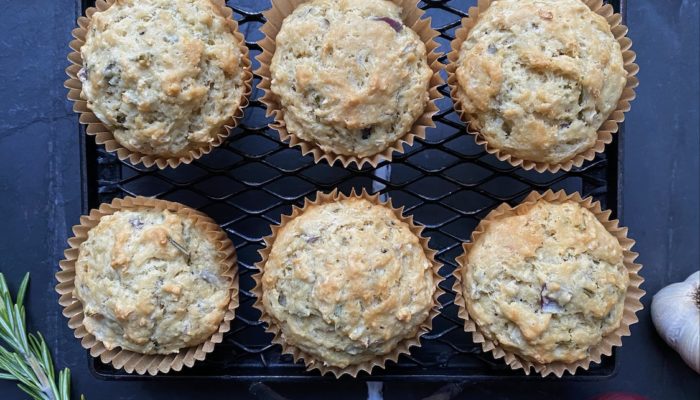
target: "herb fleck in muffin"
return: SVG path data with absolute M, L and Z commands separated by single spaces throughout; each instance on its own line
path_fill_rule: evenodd
M 118 0 L 105 11 L 92 15 L 85 42 L 81 49 L 83 68 L 79 76 L 82 82 L 82 92 L 92 112 L 112 131 L 115 138 L 121 145 L 134 152 L 165 157 L 184 156 L 194 149 L 208 146 L 236 112 L 241 104 L 245 90 L 241 48 L 221 11 L 209 0 Z
M 326 366 L 341 368 L 367 363 L 376 358 L 390 355 L 400 342 L 417 337 L 433 306 L 433 295 L 436 289 L 431 262 L 426 255 L 418 237 L 390 209 L 359 198 L 350 198 L 330 203 L 308 206 L 302 213 L 283 225 L 276 235 L 262 273 L 262 305 L 274 324 L 278 326 L 286 346 L 299 349 L 314 358 L 305 362 L 319 361 Z
M 288 131 L 305 141 L 313 143 L 328 153 L 361 157 L 370 157 L 385 150 L 411 130 L 414 123 L 424 111 L 429 99 L 429 83 L 432 73 L 427 61 L 426 47 L 417 34 L 402 23 L 400 6 L 386 0 L 314 0 L 301 5 L 290 15 L 285 18 L 276 39 L 276 49 L 270 65 L 271 79 L 271 91 L 277 96 L 284 111 L 284 120 Z
M 491 146 L 520 159 L 555 164 L 567 161 L 594 146 L 597 138 L 597 131 L 615 109 L 625 86 L 627 77 L 620 48 L 606 20 L 592 11 L 581 0 L 494 0 L 481 15 L 460 48 L 456 71 L 457 83 L 456 97 L 461 103 L 465 115 Z
M 589 357 L 589 351 L 620 326 L 629 279 L 629 275 L 623 263 L 623 251 L 617 239 L 611 235 L 589 210 L 574 202 L 552 203 L 540 200 L 531 206 L 518 208 L 516 212 L 488 220 L 484 230 L 468 252 L 462 274 L 463 294 L 469 315 L 484 335 L 502 348 L 533 362 L 544 364 L 555 362 L 571 363 Z
M 219 328 L 230 300 L 229 289 L 232 282 L 222 275 L 226 269 L 218 258 L 216 245 L 191 219 L 168 211 L 143 209 L 138 211 L 119 211 L 101 218 L 99 224 L 89 231 L 87 240 L 81 244 L 76 269 L 74 296 L 81 301 L 84 311 L 83 326 L 109 349 L 117 347 L 144 354 L 161 354 L 176 353 L 181 349 L 205 342 Z

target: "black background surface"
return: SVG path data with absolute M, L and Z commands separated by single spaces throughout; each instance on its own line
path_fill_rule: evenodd
M 70 32 L 80 11 L 79 3 L 71 0 L 0 0 L 0 215 L 3 221 L 0 231 L 0 271 L 5 273 L 14 288 L 25 271 L 32 271 L 28 316 L 30 326 L 46 335 L 58 365 L 71 367 L 75 393 L 84 393 L 90 399 L 228 398 L 250 398 L 247 384 L 193 381 L 173 382 L 109 382 L 97 380 L 88 372 L 86 355 L 67 327 L 56 300 L 53 277 L 71 226 L 79 220 L 81 200 L 77 116 L 72 112 L 63 85 Z M 643 302 L 648 306 L 652 294 L 666 284 L 683 279 L 699 267 L 698 142 L 698 2 L 693 0 L 628 0 L 628 23 L 640 67 L 638 95 L 627 118 L 623 153 L 625 175 L 621 178 L 623 211 L 622 220 L 636 240 L 647 292 Z M 480 382 L 467 383 L 460 398 L 556 398 L 587 399 L 599 393 L 611 391 L 632 391 L 654 399 L 700 399 L 700 379 L 660 340 L 651 323 L 647 307 L 618 352 L 619 366 L 616 377 L 600 382 L 531 382 L 516 383 Z M 338 384 L 270 384 L 276 391 L 292 399 L 326 398 L 331 391 L 336 399 L 360 399 L 366 397 L 363 383 Z M 418 399 L 435 391 L 439 384 L 387 383 L 384 390 L 386 399 Z M 0 382 L 0 399 L 27 398 L 10 383 Z

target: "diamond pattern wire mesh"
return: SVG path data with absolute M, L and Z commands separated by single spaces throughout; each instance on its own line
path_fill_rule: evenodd
M 222 147 L 192 164 L 162 171 L 131 165 L 97 147 L 91 138 L 85 138 L 85 178 L 88 206 L 92 208 L 115 197 L 130 195 L 154 196 L 196 207 L 214 218 L 228 233 L 238 251 L 240 282 L 240 306 L 230 332 L 206 360 L 180 372 L 154 378 L 130 375 L 91 359 L 91 367 L 96 375 L 109 379 L 169 379 L 173 377 L 208 377 L 225 379 L 306 381 L 332 378 L 319 376 L 318 372 L 305 372 L 303 365 L 293 363 L 290 356 L 281 356 L 279 347 L 270 345 L 271 335 L 265 333 L 253 308 L 252 279 L 262 238 L 270 232 L 269 225 L 279 222 L 280 216 L 318 190 L 329 191 L 336 187 L 347 194 L 352 188 L 385 194 L 424 225 L 432 248 L 439 250 L 438 260 L 444 264 L 441 272 L 446 276 L 452 273 L 463 243 L 484 215 L 503 201 L 516 204 L 532 190 L 561 189 L 592 195 L 615 213 L 617 200 L 617 138 L 607 149 L 605 154 L 569 173 L 545 174 L 524 171 L 501 162 L 476 145 L 452 108 L 447 85 L 440 88 L 445 97 L 438 102 L 441 111 L 435 118 L 437 129 L 428 129 L 426 138 L 377 168 L 347 169 L 325 163 L 315 164 L 310 156 L 302 156 L 297 148 L 290 149 L 268 125 L 264 105 L 258 101 L 262 91 L 254 89 L 251 102 L 240 125 Z M 483 352 L 463 330 L 453 300 L 452 277 L 441 284 L 448 294 L 442 296 L 443 311 L 434 321 L 434 329 L 423 337 L 421 347 L 388 366 L 386 370 L 375 369 L 371 379 L 451 380 L 525 376 L 520 372 L 513 372 L 502 362 Z M 456 26 L 476 0 L 426 1 L 419 4 L 432 19 L 432 24 L 440 33 L 441 51 L 447 53 Z M 262 12 L 270 7 L 268 1 L 238 0 L 230 3 L 254 58 L 261 50 L 255 43 L 261 38 Z M 604 357 L 603 363 L 577 373 L 576 379 L 598 378 L 611 375 L 615 367 L 614 357 Z M 93 0 L 83 0 L 83 7 L 91 6 Z M 620 0 L 612 2 L 618 12 Z M 253 68 L 259 65 L 253 58 Z

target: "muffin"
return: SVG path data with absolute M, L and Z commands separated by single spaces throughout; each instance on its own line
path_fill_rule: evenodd
M 408 352 L 408 345 L 416 345 L 418 336 L 429 328 L 436 304 L 437 270 L 432 251 L 427 250 L 427 240 L 418 237 L 420 230 L 396 215 L 397 211 L 380 204 L 370 198 L 350 197 L 311 204 L 296 212 L 280 226 L 268 243 L 259 266 L 262 272 L 256 276 L 257 307 L 285 350 L 304 360 L 308 366 L 341 375 L 347 373 L 354 375 L 360 370 L 368 371 L 375 365 L 382 365 L 387 358 L 398 357 L 398 352 Z
M 609 229 L 613 228 L 616 235 L 625 234 L 615 223 L 604 226 L 583 201 L 553 196 L 549 191 L 547 197 L 529 201 L 510 211 L 499 208 L 479 226 L 460 264 L 457 289 L 468 312 L 467 318 L 477 325 L 475 330 L 496 346 L 520 358 L 528 371 L 530 363 L 540 365 L 584 363 L 596 353 L 599 359 L 603 347 L 616 341 L 611 339 L 620 328 L 630 324 L 636 310 L 626 308 L 641 307 L 638 300 L 628 298 L 640 294 L 638 287 L 640 282 L 628 251 L 632 241 L 614 236 Z M 623 315 L 629 312 L 627 320 L 623 323 Z M 622 248 L 621 239 L 627 244 Z
M 593 148 L 599 138 L 598 131 L 616 109 L 628 79 L 621 48 L 606 18 L 594 12 L 580 0 L 493 0 L 485 11 L 480 13 L 461 45 L 456 49 L 458 56 L 452 67 L 456 79 L 452 80 L 454 98 L 463 117 L 492 150 L 521 160 L 552 165 L 565 163 Z
M 231 277 L 224 275 L 230 267 L 219 258 L 218 245 L 192 218 L 171 211 L 144 208 L 118 211 L 102 217 L 97 225 L 88 231 L 87 238 L 80 246 L 75 268 L 74 295 L 82 304 L 84 315 L 83 322 L 84 328 L 108 349 L 120 348 L 143 354 L 170 354 L 205 342 L 219 329 L 230 301 Z
M 399 5 L 383 0 L 313 0 L 301 4 L 285 18 L 275 39 L 276 45 L 269 68 L 271 82 L 270 89 L 283 111 L 283 118 L 286 130 L 301 140 L 309 143 L 334 156 L 349 156 L 365 159 L 383 152 L 393 146 L 408 133 L 427 108 L 430 96 L 429 87 L 433 72 L 428 62 L 428 52 L 422 38 L 402 21 L 402 10 Z
M 227 134 L 224 124 L 233 124 L 233 118 L 244 105 L 250 78 L 249 66 L 241 39 L 235 35 L 235 23 L 225 16 L 222 6 L 212 0 L 118 0 L 106 9 L 92 14 L 83 45 L 80 49 L 82 68 L 78 74 L 89 110 L 110 130 L 118 144 L 132 152 L 164 158 L 181 158 L 203 149 L 207 151 L 219 144 Z

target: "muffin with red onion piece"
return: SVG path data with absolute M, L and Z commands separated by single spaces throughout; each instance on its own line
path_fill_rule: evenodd
M 276 39 L 276 49 L 270 65 L 271 90 L 278 98 L 284 113 L 284 122 L 288 131 L 304 141 L 312 143 L 327 153 L 364 158 L 371 157 L 384 151 L 409 132 L 416 121 L 424 112 L 429 100 L 429 84 L 433 73 L 428 64 L 426 46 L 416 32 L 402 23 L 400 6 L 386 0 L 314 0 L 299 5 L 283 22 Z
M 557 362 L 572 363 L 589 357 L 589 351 L 620 326 L 624 311 L 626 294 L 630 280 L 628 271 L 623 262 L 623 250 L 618 240 L 601 223 L 592 212 L 573 201 L 556 203 L 540 200 L 530 205 L 488 220 L 483 230 L 465 256 L 461 272 L 462 292 L 469 315 L 481 333 L 500 347 L 537 364 L 545 364 Z

